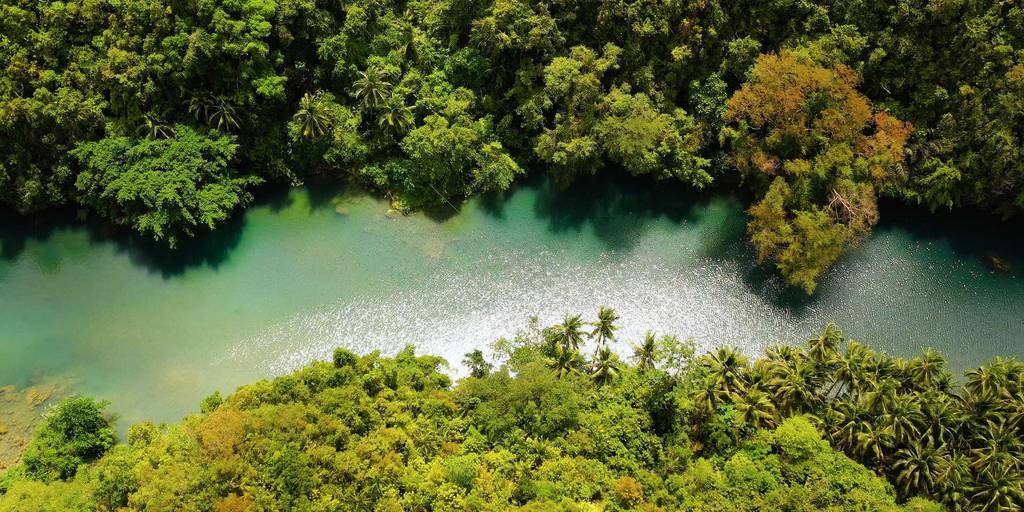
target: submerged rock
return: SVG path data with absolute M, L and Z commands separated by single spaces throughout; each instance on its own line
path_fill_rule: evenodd
M 38 382 L 28 387 L 20 389 L 13 385 L 0 386 L 0 419 L 0 472 L 17 464 L 48 406 L 67 395 L 70 385 L 68 381 L 61 379 L 52 379 Z
M 993 254 L 989 254 L 985 258 L 987 262 L 992 268 L 995 272 L 1000 273 L 1007 273 L 1012 270 L 1012 266 L 1009 262 L 1002 258 L 998 256 Z

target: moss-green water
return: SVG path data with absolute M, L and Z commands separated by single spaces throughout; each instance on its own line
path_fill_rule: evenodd
M 393 352 L 408 342 L 457 363 L 465 351 L 515 331 L 531 314 L 552 322 L 565 311 L 593 312 L 602 303 L 616 308 L 623 318 L 620 338 L 635 340 L 647 328 L 693 338 L 703 346 L 731 343 L 756 351 L 775 341 L 799 341 L 830 319 L 838 322 L 847 334 L 896 353 L 910 354 L 927 345 L 943 350 L 961 368 L 1000 355 L 1024 355 L 1024 260 L 1010 225 L 985 229 L 952 218 L 890 208 L 874 236 L 843 259 L 813 299 L 782 290 L 777 279 L 755 267 L 743 233 L 742 204 L 726 195 L 693 199 L 673 189 L 601 184 L 559 192 L 545 186 L 524 186 L 503 198 L 475 199 L 455 213 L 388 218 L 387 205 L 371 197 L 319 188 L 294 190 L 264 199 L 227 227 L 174 253 L 94 227 L 43 223 L 26 229 L 24 219 L 12 219 L 0 232 L 0 384 L 24 385 L 54 376 L 74 379 L 80 391 L 112 400 L 125 424 L 145 418 L 172 420 L 195 408 L 200 397 L 325 356 L 336 346 Z M 993 252 L 1014 265 L 1008 274 L 993 273 L 983 259 Z

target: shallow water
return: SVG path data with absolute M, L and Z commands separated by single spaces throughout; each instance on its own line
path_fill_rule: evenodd
M 929 345 L 944 351 L 959 370 L 999 355 L 1024 356 L 1024 254 L 1018 229 L 979 217 L 937 216 L 890 206 L 872 237 L 843 258 L 812 299 L 781 287 L 778 278 L 756 266 L 744 234 L 742 203 L 728 195 L 695 197 L 669 186 L 591 183 L 560 192 L 545 184 L 523 185 L 505 196 L 473 199 L 456 212 L 388 218 L 386 204 L 370 196 L 327 187 L 303 188 L 269 195 L 224 228 L 175 252 L 89 224 L 43 221 L 27 228 L 25 219 L 9 219 L 0 232 L 0 383 L 22 386 L 49 376 L 73 378 L 81 392 L 112 400 L 123 426 L 145 418 L 170 422 L 197 408 L 200 398 L 217 389 L 228 393 L 241 383 L 290 370 L 314 358 L 327 358 L 335 346 L 392 353 L 409 343 L 458 363 L 462 354 L 521 328 L 532 314 L 552 323 L 568 311 L 592 314 L 602 304 L 616 308 L 622 317 L 619 339 L 636 340 L 647 329 L 695 339 L 700 347 L 731 343 L 755 352 L 774 342 L 799 342 L 833 319 L 847 335 L 891 352 L 910 355 Z M 1014 265 L 1008 274 L 993 273 L 983 258 L 994 252 Z

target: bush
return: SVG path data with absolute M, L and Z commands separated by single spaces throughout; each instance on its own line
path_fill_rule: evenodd
M 340 347 L 335 349 L 333 356 L 333 363 L 336 368 L 342 368 L 348 366 L 354 366 L 359 358 L 352 352 Z
M 99 402 L 87 397 L 72 397 L 64 400 L 49 412 L 26 450 L 23 460 L 26 473 L 29 477 L 44 481 L 69 478 L 75 475 L 79 466 L 97 459 L 116 443 L 116 435 L 108 420 L 103 413 L 109 402 Z

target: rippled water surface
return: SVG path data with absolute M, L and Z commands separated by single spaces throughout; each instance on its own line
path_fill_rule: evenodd
M 49 376 L 72 377 L 80 391 L 112 400 L 125 424 L 145 418 L 171 421 L 196 408 L 201 396 L 328 356 L 335 346 L 392 352 L 409 343 L 458 363 L 463 353 L 521 328 L 532 314 L 551 322 L 567 311 L 592 313 L 601 303 L 616 308 L 623 319 L 619 338 L 636 339 L 647 329 L 694 338 L 699 345 L 736 344 L 754 353 L 770 343 L 801 341 L 829 319 L 838 322 L 847 335 L 900 354 L 912 354 L 927 345 L 942 349 L 959 369 L 999 355 L 1024 355 L 1024 265 L 1018 228 L 981 219 L 959 219 L 890 207 L 873 236 L 843 259 L 812 299 L 780 288 L 778 279 L 756 267 L 743 233 L 745 220 L 740 202 L 728 196 L 691 197 L 669 187 L 591 184 L 559 192 L 545 185 L 522 186 L 506 196 L 472 200 L 456 212 L 388 218 L 386 204 L 368 196 L 325 188 L 297 189 L 265 199 L 223 229 L 173 253 L 95 226 L 10 220 L 0 230 L 0 384 L 20 385 Z M 1010 273 L 994 274 L 985 262 L 994 253 L 1014 265 Z

